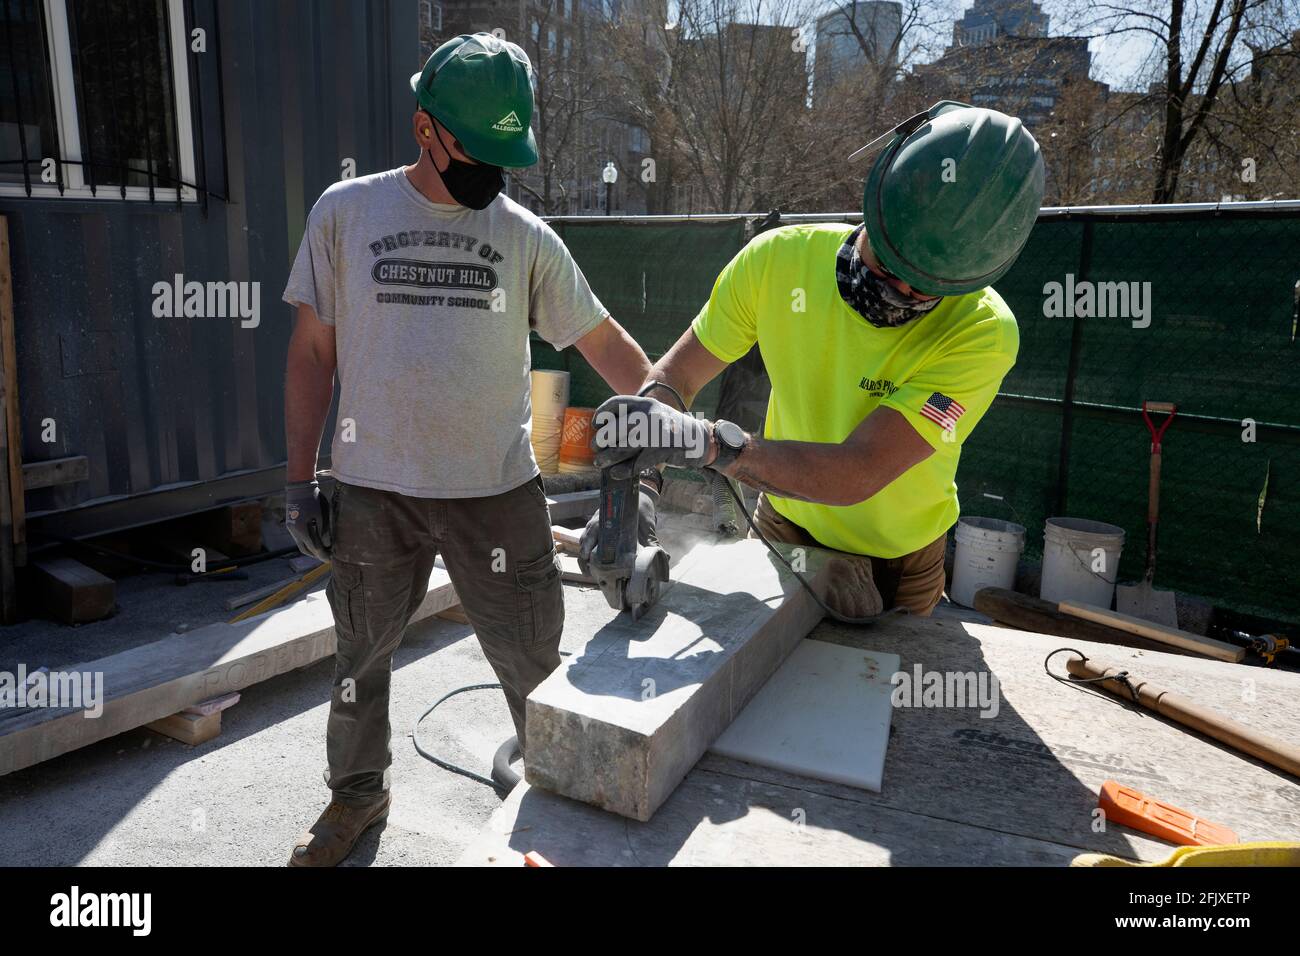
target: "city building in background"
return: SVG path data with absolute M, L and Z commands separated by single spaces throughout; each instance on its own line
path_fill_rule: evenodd
M 1049 17 L 1042 10 L 1040 4 L 1029 0 L 975 0 L 974 6 L 964 12 L 963 17 L 954 24 L 953 47 L 971 46 L 989 43 L 1004 37 L 1047 37 L 1049 27 Z
M 891 0 L 843 0 L 832 10 L 819 17 L 816 24 L 813 99 L 815 105 L 839 83 L 868 71 L 891 76 L 898 66 L 898 46 L 902 29 L 902 4 Z

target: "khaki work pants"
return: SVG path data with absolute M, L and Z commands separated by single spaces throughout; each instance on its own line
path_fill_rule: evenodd
M 882 597 L 884 608 L 905 607 L 914 615 L 929 616 L 942 598 L 945 582 L 944 558 L 946 534 L 915 552 L 893 559 L 870 557 L 873 580 Z M 764 494 L 760 494 L 753 518 L 754 522 L 769 540 L 788 544 L 825 548 L 802 527 L 776 512 Z M 869 556 L 849 555 L 858 558 Z

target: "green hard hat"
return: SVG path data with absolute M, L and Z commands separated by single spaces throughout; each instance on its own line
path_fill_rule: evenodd
M 1038 143 L 1019 120 L 1004 113 L 943 100 L 899 125 L 871 168 L 862 197 L 864 221 L 870 248 L 888 271 L 922 293 L 937 295 L 965 294 L 986 287 L 1010 270 L 1022 249 L 1035 222 L 1044 192 L 1044 166 Z
M 517 168 L 533 165 L 538 158 L 535 140 L 530 127 L 534 103 L 531 81 L 532 68 L 526 53 L 518 46 L 485 32 L 457 36 L 438 47 L 420 72 L 411 77 L 410 86 L 417 95 L 418 104 L 451 132 L 471 158 L 492 165 Z

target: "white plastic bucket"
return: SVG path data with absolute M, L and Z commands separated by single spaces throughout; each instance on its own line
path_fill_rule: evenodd
M 564 418 L 569 398 L 569 372 L 556 370 L 533 370 L 530 375 L 532 414 L 530 429 L 530 440 L 540 469 L 543 474 L 554 475 L 558 470 Z
M 1109 609 L 1113 599 L 1118 568 L 1125 537 L 1124 529 L 1110 524 L 1079 518 L 1053 517 L 1046 520 L 1044 536 L 1045 540 L 1040 595 L 1043 600 L 1058 602 L 1064 600 L 1082 602 Z
M 569 403 L 570 377 L 568 372 L 559 370 L 532 370 L 530 374 L 532 411 L 534 417 L 543 418 L 558 418 L 562 421 Z
M 971 516 L 960 518 L 955 531 L 955 552 L 950 599 L 955 603 L 970 607 L 978 590 L 985 587 L 1011 588 L 1014 584 L 1018 560 L 1024 548 L 1026 529 L 1018 524 L 993 518 Z

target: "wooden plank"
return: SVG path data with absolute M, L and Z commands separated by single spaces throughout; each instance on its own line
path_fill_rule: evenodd
M 1082 602 L 1061 601 L 1058 605 L 1061 612 L 1139 635 L 1161 643 L 1227 662 L 1240 663 L 1246 657 L 1246 650 L 1240 647 L 1121 613 L 1108 610 Z
M 209 511 L 197 516 L 195 525 L 198 536 L 219 550 L 233 556 L 246 556 L 262 551 L 262 507 L 260 502 L 244 502 Z
M 75 483 L 88 480 L 89 476 L 88 458 L 83 454 L 44 461 L 24 463 L 22 467 L 24 486 L 27 491 L 43 488 Z
M 581 532 L 558 526 L 552 526 L 552 536 L 558 550 L 568 554 L 577 555 L 579 551 Z
M 191 746 L 199 745 L 217 737 L 221 732 L 222 710 L 217 710 L 210 714 L 203 715 L 190 713 L 185 711 L 148 723 L 146 728 Z
M 4 404 L 6 465 L 16 565 L 26 565 L 25 502 L 22 457 L 21 427 L 11 264 L 7 217 L 0 216 L 0 353 L 2 357 L 3 380 L 0 384 L 0 398 Z
M 649 819 L 681 779 L 822 616 L 821 608 L 757 539 L 700 545 L 689 551 L 658 602 L 638 623 L 612 610 L 590 642 L 537 687 L 527 700 L 527 780 L 532 784 L 640 820 Z M 826 553 L 802 548 L 808 560 L 808 578 L 816 580 Z
M 0 709 L 0 776 L 179 712 L 191 706 L 332 656 L 336 643 L 331 612 L 324 594 L 317 592 L 290 606 L 235 625 L 220 623 L 168 637 L 105 658 L 73 666 L 65 670 L 102 675 L 103 710 L 97 719 L 86 719 L 82 707 Z M 453 587 L 444 571 L 435 570 L 430 579 L 426 597 L 411 620 L 422 620 L 458 602 Z
M 986 587 L 978 590 L 973 601 L 975 609 L 1004 625 L 1028 633 L 1070 638 L 1180 654 L 1191 654 L 1195 652 L 1174 647 L 1092 621 L 1060 612 L 1056 603 L 1003 588 Z
M 31 569 L 37 597 L 45 613 L 66 624 L 74 625 L 102 619 L 111 615 L 116 607 L 115 583 L 112 579 L 70 557 L 47 557 L 33 561 Z

